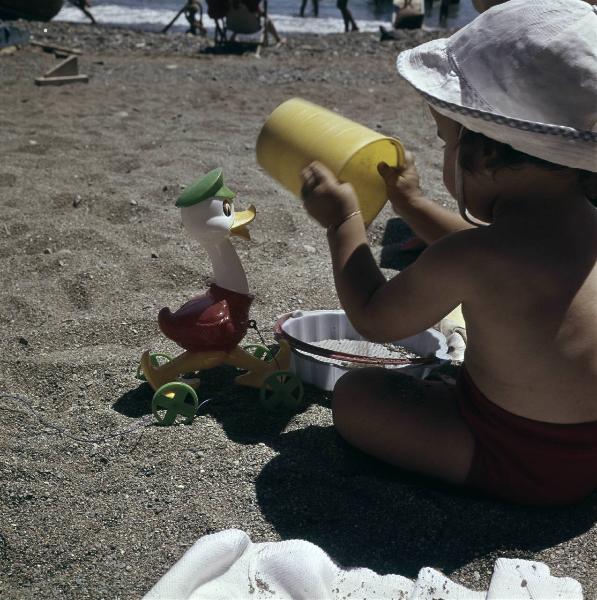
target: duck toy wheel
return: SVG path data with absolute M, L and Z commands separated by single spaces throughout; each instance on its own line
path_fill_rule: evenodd
M 294 410 L 298 409 L 302 403 L 304 395 L 304 390 L 302 381 L 297 375 L 290 371 L 275 371 L 266 377 L 260 389 L 260 401 L 263 406 L 269 410 L 277 410 L 281 409 Z
M 172 425 L 175 421 L 178 415 L 185 417 L 184 423 L 191 425 L 199 407 L 198 397 L 194 389 L 190 386 L 181 382 L 171 382 L 163 385 L 155 392 L 152 401 L 152 412 L 159 425 L 167 426 Z M 166 411 L 164 415 L 159 411 Z

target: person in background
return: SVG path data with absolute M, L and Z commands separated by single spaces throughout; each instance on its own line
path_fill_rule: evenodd
M 424 13 L 419 5 L 419 8 L 414 7 L 411 0 L 393 0 L 393 6 L 392 27 L 394 30 L 401 29 L 418 29 L 422 27 L 424 19 Z M 394 31 L 390 31 L 384 27 L 380 25 L 380 41 L 384 41 L 397 39 L 397 35 Z
M 347 8 L 348 0 L 337 0 L 337 7 L 340 11 L 344 22 L 345 32 L 352 31 L 360 31 L 353 17 L 351 11 Z
M 286 40 L 280 36 L 272 20 L 267 16 L 266 12 L 261 5 L 261 0 L 207 0 L 207 8 L 209 17 L 215 21 L 216 31 L 219 31 L 222 37 L 224 33 L 221 22 L 228 14 L 231 8 L 236 8 L 241 4 L 245 6 L 249 12 L 259 16 L 264 19 L 264 26 L 268 34 L 273 35 L 277 44 L 285 43 Z
M 394 0 L 394 10 L 393 27 L 396 29 L 418 29 L 423 25 L 424 13 L 420 5 L 417 7 L 413 6 L 413 0 L 405 0 L 402 4 L 400 0 Z
M 90 0 L 70 0 L 71 4 L 72 4 L 81 10 L 90 20 L 92 24 L 97 24 L 96 20 L 90 11 L 91 4 Z
M 245 4 L 250 11 L 257 14 L 265 19 L 264 25 L 267 32 L 273 36 L 278 45 L 286 42 L 286 39 L 280 36 L 273 22 L 266 13 L 262 7 L 262 3 L 261 0 L 232 0 L 233 2 L 240 1 Z
M 199 0 L 188 0 L 184 9 L 184 14 L 189 24 L 189 29 L 187 33 L 191 33 L 193 35 L 197 35 L 198 33 L 202 36 L 208 34 L 202 22 L 203 16 L 203 6 Z M 199 13 L 199 19 L 197 19 L 197 13 Z
M 319 4 L 318 0 L 312 0 L 313 11 L 313 15 L 314 17 L 318 17 L 319 8 Z M 305 16 L 305 11 L 307 4 L 308 0 L 302 0 L 300 11 L 300 16 L 303 17 Z

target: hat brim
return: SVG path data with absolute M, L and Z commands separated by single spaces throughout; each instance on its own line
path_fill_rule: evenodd
M 466 128 L 511 146 L 520 151 L 556 164 L 589 171 L 597 172 L 597 132 L 576 129 L 571 127 L 529 121 L 493 112 L 488 105 L 485 110 L 468 106 L 465 99 L 471 92 L 463 83 L 455 70 L 451 69 L 447 49 L 448 37 L 428 42 L 399 54 L 396 65 L 399 74 L 409 82 L 438 112 L 458 122 Z M 474 99 L 479 104 L 479 97 Z
M 215 190 L 211 190 L 197 197 L 191 187 L 188 192 L 183 193 L 176 201 L 175 206 L 181 208 L 191 206 L 209 198 L 232 199 L 235 197 L 235 193 L 223 184 Z

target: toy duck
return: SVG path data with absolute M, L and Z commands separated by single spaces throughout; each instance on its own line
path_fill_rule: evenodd
M 229 238 L 231 234 L 250 239 L 247 225 L 255 219 L 256 210 L 252 204 L 247 211 L 235 212 L 233 203 L 234 193 L 224 184 L 222 169 L 214 169 L 186 189 L 175 203 L 180 208 L 183 227 L 208 253 L 213 269 L 213 282 L 205 293 L 192 298 L 174 312 L 165 307 L 158 314 L 158 324 L 163 334 L 183 348 L 185 352 L 163 365 L 157 367 L 150 359 L 149 351 L 141 357 L 141 368 L 147 380 L 155 389 L 185 373 L 200 371 L 222 364 L 229 364 L 249 371 L 237 378 L 237 383 L 259 387 L 266 376 L 276 369 L 287 369 L 290 361 L 290 347 L 282 344 L 274 362 L 266 363 L 237 346 L 244 337 L 249 324 L 249 309 L 254 296 L 249 293 L 247 278 L 239 258 Z

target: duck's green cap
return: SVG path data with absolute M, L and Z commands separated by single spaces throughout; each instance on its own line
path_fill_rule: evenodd
M 185 190 L 175 203 L 176 207 L 187 207 L 193 205 L 209 198 L 217 197 L 220 198 L 231 199 L 235 197 L 235 193 L 223 184 L 223 175 L 221 167 L 211 171 L 201 178 L 190 185 Z

